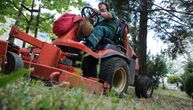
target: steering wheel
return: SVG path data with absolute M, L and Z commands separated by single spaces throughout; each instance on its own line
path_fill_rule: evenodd
M 92 19 L 93 23 L 92 23 L 95 27 L 99 22 L 98 14 L 96 13 L 94 13 L 94 9 L 90 7 L 84 7 L 81 12 L 82 17 L 86 19 Z

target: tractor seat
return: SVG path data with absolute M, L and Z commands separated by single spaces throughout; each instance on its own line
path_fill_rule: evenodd
M 104 38 L 98 43 L 100 44 L 98 44 L 96 49 L 98 49 L 102 50 L 111 48 L 112 49 L 118 50 L 125 53 L 126 51 L 125 47 L 124 46 L 124 39 L 126 39 L 125 33 L 129 33 L 126 31 L 128 28 L 129 27 L 127 22 L 123 20 L 119 19 L 118 23 L 118 27 L 116 35 L 115 35 L 113 40 L 108 38 Z
M 103 38 L 99 43 L 96 48 L 98 50 L 102 50 L 111 49 L 121 52 L 125 52 L 125 48 L 121 45 L 112 40 L 108 38 Z
M 105 46 L 108 44 L 116 45 L 116 43 L 112 40 L 108 38 L 103 38 L 98 44 L 96 47 L 97 51 L 99 49 L 100 50 L 104 50 Z

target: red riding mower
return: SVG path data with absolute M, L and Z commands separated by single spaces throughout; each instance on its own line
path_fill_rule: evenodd
M 82 16 L 73 16 L 73 25 L 65 34 L 60 36 L 51 43 L 43 42 L 22 31 L 18 28 L 19 20 L 20 19 L 16 20 L 16 25 L 11 29 L 10 33 L 10 37 L 8 41 L 0 40 L 0 61 L 4 73 L 9 73 L 17 70 L 23 67 L 28 68 L 34 68 L 34 70 L 30 73 L 30 77 L 40 79 L 45 81 L 49 81 L 53 84 L 59 84 L 63 83 L 67 89 L 73 86 L 79 86 L 83 87 L 88 91 L 94 93 L 102 93 L 107 94 L 109 90 L 113 90 L 118 95 L 122 95 L 127 92 L 128 86 L 131 85 L 135 86 L 135 92 L 138 97 L 143 97 L 148 98 L 152 96 L 153 90 L 153 82 L 150 78 L 141 76 L 137 72 L 139 69 L 138 60 L 136 55 L 133 49 L 128 42 L 128 38 L 127 35 L 129 31 L 128 25 L 125 23 L 123 23 L 120 29 L 120 34 L 117 38 L 117 42 L 107 39 L 103 39 L 93 51 L 83 44 L 79 42 L 82 34 L 87 35 L 92 26 L 84 27 L 87 19 L 91 17 L 95 16 L 94 24 L 98 21 L 97 16 L 92 11 L 93 9 L 89 7 L 84 7 L 82 10 Z M 20 48 L 13 43 L 15 38 L 19 39 L 27 43 L 31 44 L 34 48 Z M 23 4 L 20 6 L 26 8 Z M 21 9 L 19 13 L 21 13 L 22 7 Z

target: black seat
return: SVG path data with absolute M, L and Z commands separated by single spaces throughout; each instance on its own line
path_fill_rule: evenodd
M 124 38 L 125 28 L 128 28 L 129 27 L 127 22 L 124 20 L 119 19 L 118 22 L 118 26 L 117 33 L 115 37 L 115 42 L 123 46 L 124 46 Z
M 125 52 L 125 48 L 121 45 L 112 40 L 108 38 L 103 38 L 99 43 L 96 48 L 98 50 L 114 49 L 113 50 L 123 53 L 121 52 Z

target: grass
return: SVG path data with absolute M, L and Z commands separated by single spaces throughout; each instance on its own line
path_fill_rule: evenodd
M 19 110 L 34 109 L 34 110 L 41 109 L 49 109 L 53 110 L 58 109 L 77 110 L 105 110 L 107 109 L 116 110 L 118 106 L 117 105 L 124 107 L 123 104 L 125 103 L 120 103 L 120 99 L 113 96 L 110 100 L 109 98 L 102 95 L 99 95 L 99 96 L 87 93 L 77 88 L 73 88 L 69 90 L 63 89 L 65 88 L 55 87 L 45 87 L 43 83 L 39 81 L 32 81 L 24 79 L 21 79 L 25 81 L 18 81 L 14 83 L 0 89 L 0 94 L 1 92 L 0 99 L 1 100 L 0 105 L 1 109 L 10 109 Z
M 153 97 L 150 99 L 141 99 L 135 98 L 135 99 L 137 103 L 137 105 L 142 105 L 140 106 L 142 107 L 138 106 L 138 109 L 145 110 L 143 109 L 147 110 L 151 109 L 156 110 L 193 110 L 193 100 L 187 96 L 184 92 L 168 89 L 164 90 L 165 89 L 158 88 L 158 89 L 154 91 Z M 130 94 L 134 95 L 134 88 L 132 92 L 131 90 L 129 94 L 132 95 Z
M 179 91 L 169 90 L 165 90 L 159 89 L 155 91 L 153 98 L 149 99 L 140 99 L 135 96 L 133 87 L 129 87 L 128 94 L 123 98 L 118 98 L 112 95 L 108 97 L 103 95 L 96 95 L 88 93 L 78 88 L 67 89 L 55 86 L 53 87 L 46 87 L 42 81 L 33 80 L 22 77 L 18 80 L 5 86 L 0 88 L 0 110 L 48 110 L 46 109 L 55 110 L 63 110 L 61 109 L 70 110 L 193 110 L 193 100 L 188 97 L 185 93 Z
M 184 92 L 179 91 L 181 90 L 176 90 L 168 89 L 166 90 L 159 88 L 158 89 L 155 93 L 161 95 L 162 95 L 170 97 L 174 97 L 179 98 L 184 100 L 188 100 L 191 98 Z
M 28 74 L 29 72 L 29 70 L 24 68 L 21 69 L 11 74 L 2 76 L 1 78 L 0 76 L 0 87 L 4 86 L 10 83 L 10 82 L 14 81 L 18 78 L 22 77 L 24 74 Z

